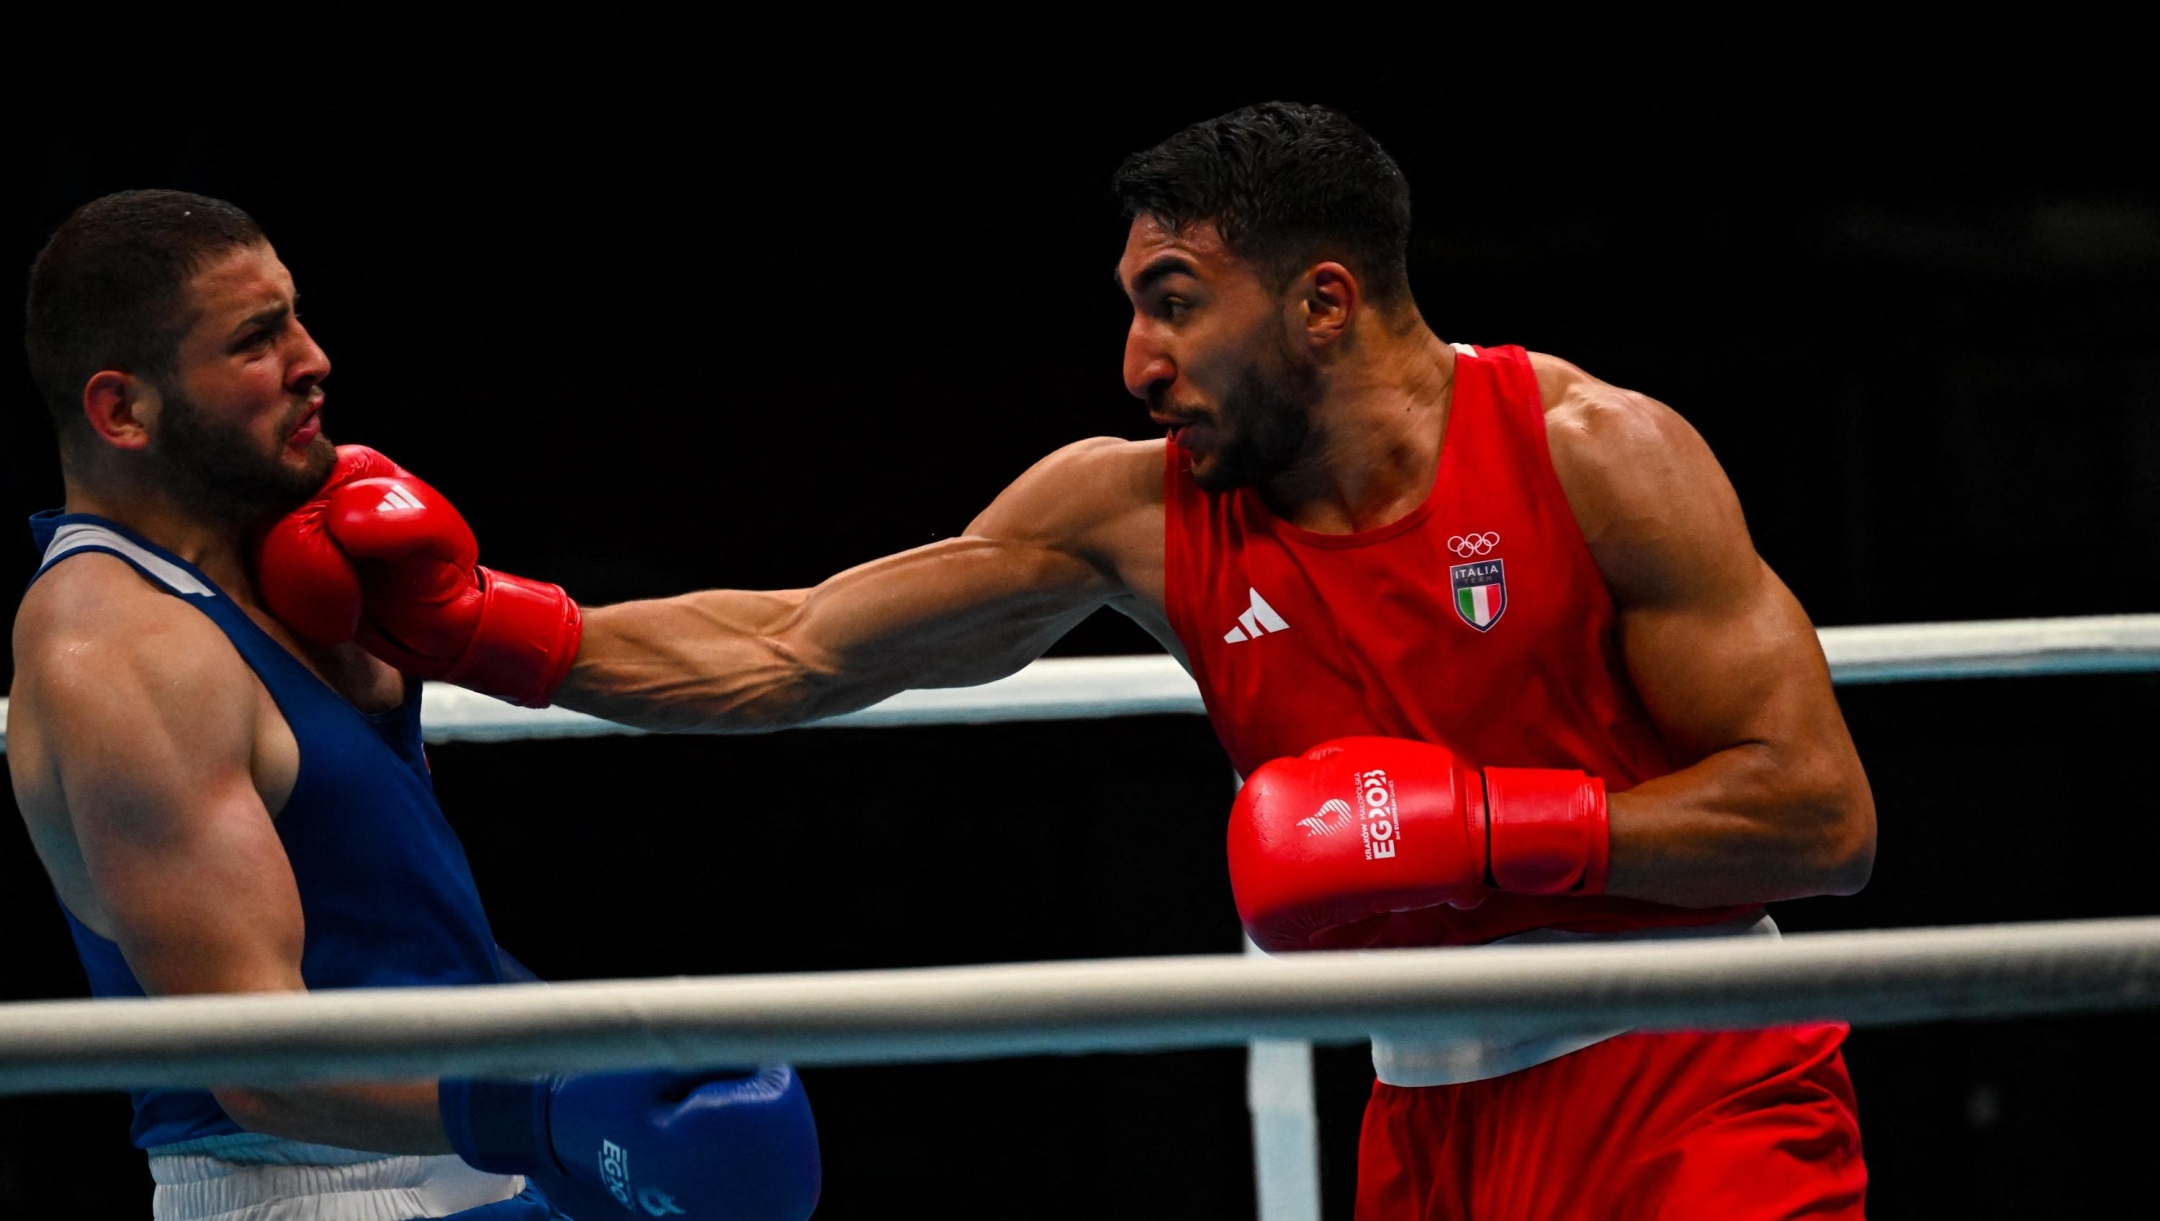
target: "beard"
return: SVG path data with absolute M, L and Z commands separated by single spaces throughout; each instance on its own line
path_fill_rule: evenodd
M 162 405 L 150 451 L 157 461 L 166 487 L 186 508 L 209 519 L 244 525 L 288 512 L 306 501 L 323 484 L 335 462 L 335 448 L 326 436 L 320 434 L 308 445 L 306 466 L 295 470 L 281 462 L 282 447 L 265 452 L 262 442 L 240 429 L 217 420 L 175 387 L 159 386 Z M 307 407 L 296 405 L 278 435 L 288 435 Z
M 1292 467 L 1304 453 L 1312 431 L 1310 409 L 1318 396 L 1318 369 L 1300 360 L 1280 339 L 1273 359 L 1257 360 L 1242 372 L 1219 406 L 1223 429 L 1213 462 L 1204 473 L 1194 468 L 1194 481 L 1206 491 L 1218 493 L 1262 484 Z

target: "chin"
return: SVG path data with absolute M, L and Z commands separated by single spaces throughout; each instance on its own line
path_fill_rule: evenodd
M 328 479 L 336 463 L 336 446 L 326 437 L 320 435 L 298 451 L 282 446 L 275 465 L 246 481 L 249 486 L 243 491 L 237 482 L 229 487 L 253 512 L 274 515 L 285 513 L 305 503 Z
M 337 458 L 335 445 L 326 434 L 319 434 L 300 452 L 300 469 L 317 477 L 317 482 L 327 477 Z
M 1210 454 L 1204 458 L 1194 457 L 1190 464 L 1190 470 L 1195 484 L 1205 491 L 1216 493 L 1233 491 L 1246 485 L 1251 481 L 1238 478 L 1239 474 L 1234 465 L 1225 462 L 1220 452 Z

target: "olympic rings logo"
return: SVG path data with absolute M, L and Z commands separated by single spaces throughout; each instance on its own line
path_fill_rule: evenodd
M 1459 556 L 1467 558 L 1486 554 L 1497 548 L 1501 538 L 1496 532 L 1485 532 L 1453 536 L 1446 542 L 1449 549 Z

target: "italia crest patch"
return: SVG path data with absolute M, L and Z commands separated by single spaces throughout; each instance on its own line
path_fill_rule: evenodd
M 1507 602 L 1504 574 L 1504 560 L 1494 559 L 1450 566 L 1450 573 L 1454 604 L 1459 616 L 1470 626 L 1481 632 L 1488 631 L 1504 612 Z

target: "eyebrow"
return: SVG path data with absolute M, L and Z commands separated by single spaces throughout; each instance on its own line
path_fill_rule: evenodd
M 272 326 L 280 323 L 291 314 L 291 306 L 281 303 L 262 310 L 248 317 L 233 328 L 232 334 L 237 335 L 244 331 L 257 326 Z
M 1131 289 L 1132 296 L 1142 296 L 1161 280 L 1175 274 L 1198 275 L 1196 267 L 1186 258 L 1176 255 L 1161 256 L 1141 269 L 1134 277 Z M 1120 286 L 1124 287 L 1122 274 L 1114 274 Z

